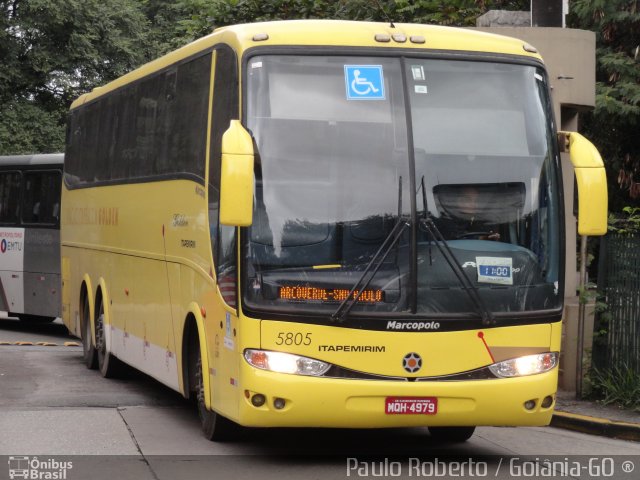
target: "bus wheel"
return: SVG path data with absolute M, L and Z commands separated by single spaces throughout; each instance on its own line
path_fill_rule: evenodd
M 199 417 L 201 421 L 203 433 L 208 440 L 220 442 L 235 439 L 238 433 L 239 426 L 228 419 L 206 408 L 202 366 L 201 357 L 198 344 L 194 345 L 198 350 L 197 359 L 194 366 L 195 370 L 195 379 L 196 381 L 195 388 L 197 399 L 197 405 Z
M 428 427 L 430 435 L 433 439 L 448 443 L 459 443 L 467 441 L 473 434 L 475 430 L 475 427 Z
M 121 364 L 118 359 L 111 354 L 107 349 L 105 334 L 104 315 L 104 308 L 102 303 L 100 303 L 95 327 L 96 333 L 96 347 L 98 364 L 98 368 L 103 377 L 108 378 L 114 378 L 120 375 L 121 368 Z
M 98 366 L 97 353 L 92 341 L 91 324 L 88 300 L 83 302 L 82 338 L 83 352 L 83 357 L 86 367 L 89 369 L 95 370 Z

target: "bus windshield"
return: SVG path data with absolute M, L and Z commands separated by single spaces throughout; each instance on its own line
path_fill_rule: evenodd
M 459 276 L 465 275 L 487 309 L 496 315 L 559 310 L 562 296 L 561 214 L 557 154 L 554 150 L 550 109 L 544 72 L 539 66 L 483 61 L 379 57 L 267 55 L 253 57 L 248 61 L 246 123 L 256 141 L 256 180 L 253 223 L 243 238 L 244 257 L 243 296 L 248 308 L 267 312 L 331 315 L 344 300 L 350 301 L 349 316 L 384 314 L 462 317 L 478 311 Z M 383 244 L 399 221 L 409 224 L 388 249 Z

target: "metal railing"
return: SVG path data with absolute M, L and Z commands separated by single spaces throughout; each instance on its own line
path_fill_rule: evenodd
M 609 234 L 601 239 L 599 264 L 598 265 L 598 289 L 607 308 L 597 314 L 594 330 L 594 342 L 592 356 L 592 363 L 595 368 L 601 370 L 608 370 L 615 367 L 625 367 L 640 375 L 640 235 Z

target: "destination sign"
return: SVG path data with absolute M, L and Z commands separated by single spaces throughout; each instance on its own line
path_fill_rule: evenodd
M 348 298 L 350 290 L 335 288 L 336 289 L 308 286 L 304 285 L 280 286 L 278 292 L 278 298 L 283 300 L 296 301 L 315 301 L 331 303 L 336 302 L 341 302 Z M 358 297 L 357 303 L 378 303 L 384 301 L 384 291 L 375 289 L 362 290 L 362 293 L 358 296 L 358 291 L 354 291 L 350 298 Z

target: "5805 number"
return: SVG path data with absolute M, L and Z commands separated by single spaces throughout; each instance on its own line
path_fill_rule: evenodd
M 302 345 L 306 346 L 311 345 L 312 341 L 310 332 L 304 333 L 283 332 L 279 332 L 276 341 L 276 345 L 285 345 L 289 346 L 294 345 L 298 346 Z

